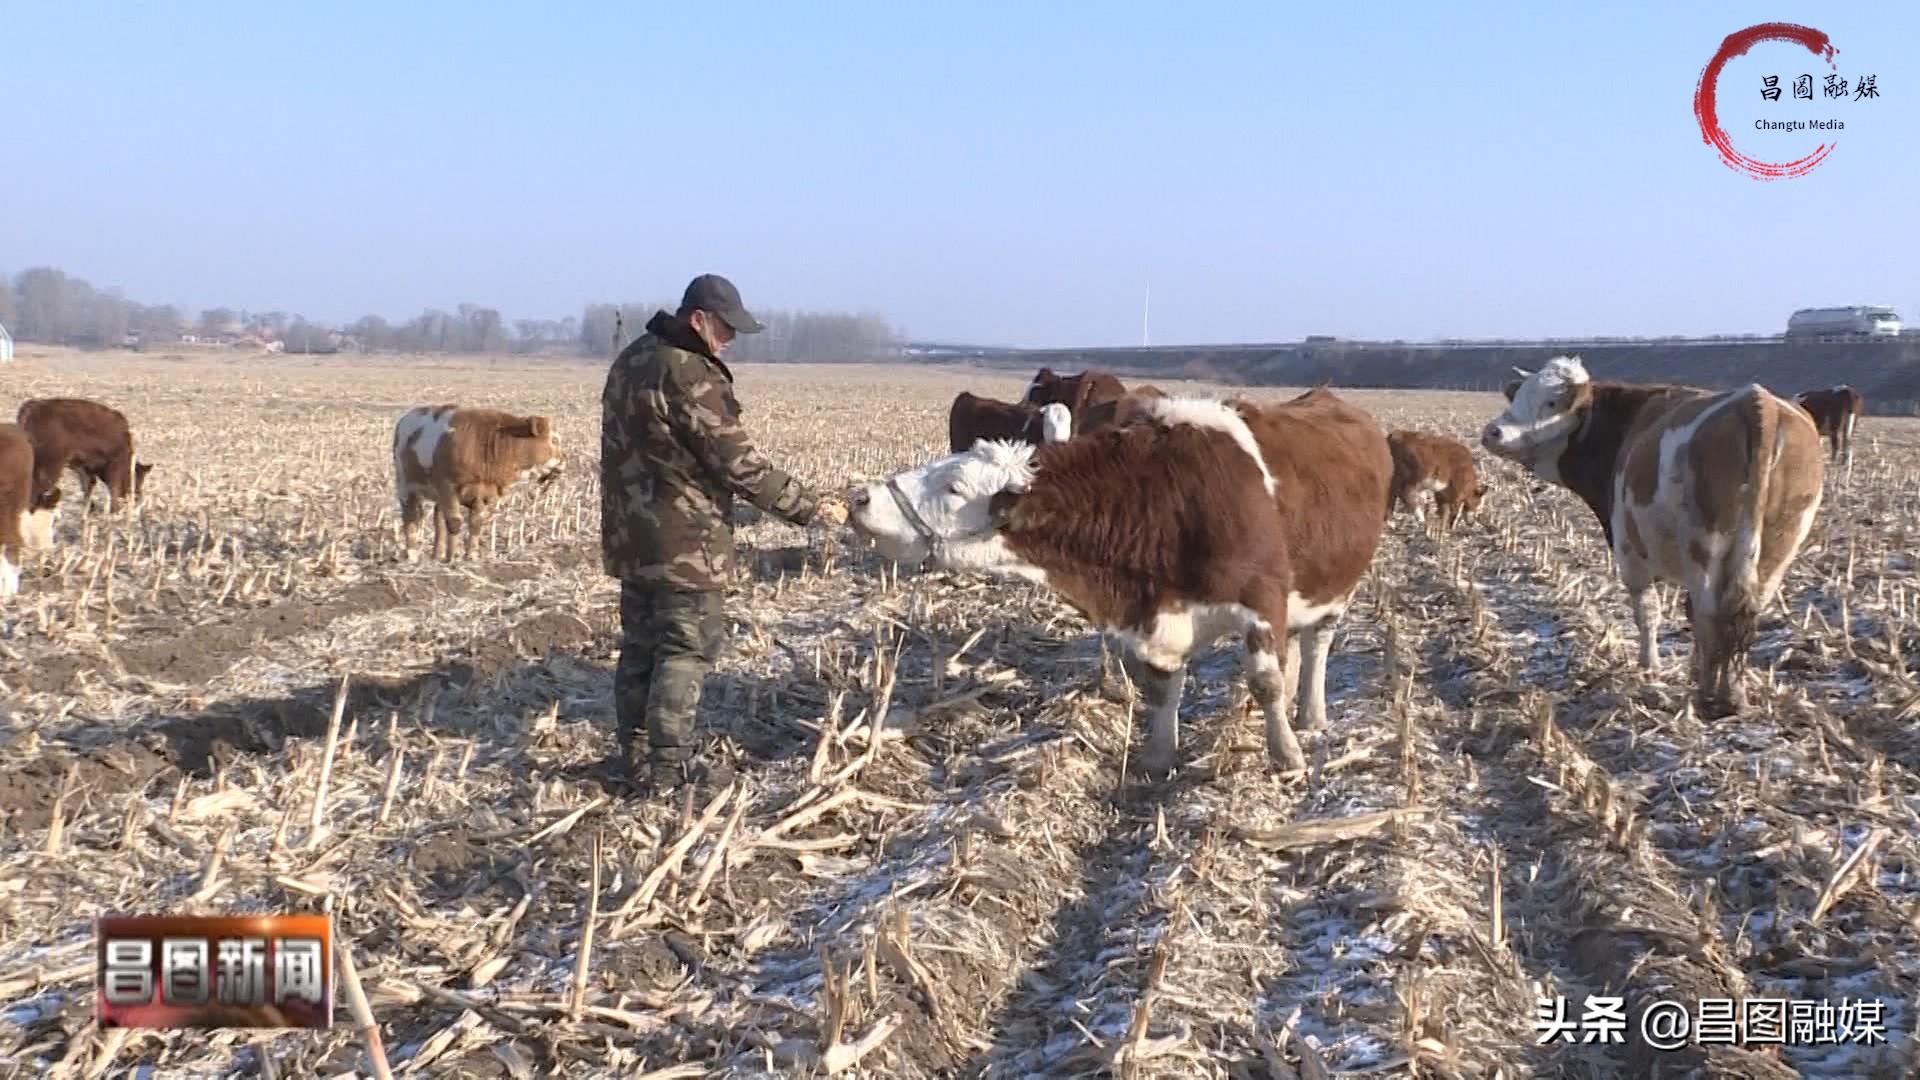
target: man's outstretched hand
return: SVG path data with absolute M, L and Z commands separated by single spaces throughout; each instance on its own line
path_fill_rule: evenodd
M 834 525 L 843 525 L 848 521 L 849 512 L 845 496 L 838 494 L 832 494 L 821 499 L 816 508 L 813 521 Z

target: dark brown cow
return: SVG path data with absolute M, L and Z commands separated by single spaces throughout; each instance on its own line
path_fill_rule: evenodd
M 1148 383 L 1129 389 L 1118 398 L 1100 402 L 1089 407 L 1078 420 L 1076 434 L 1087 434 L 1110 427 L 1126 425 L 1150 416 L 1150 402 L 1167 397 L 1164 392 Z
M 1803 391 L 1793 400 L 1811 415 L 1820 434 L 1828 439 L 1831 447 L 1830 460 L 1840 460 L 1844 455 L 1844 466 L 1850 473 L 1853 459 L 1852 448 L 1853 433 L 1864 404 L 1863 396 L 1849 385 L 1843 384 L 1828 388 Z
M 402 415 L 396 424 L 392 447 L 401 543 L 404 557 L 411 561 L 413 537 L 429 499 L 435 504 L 434 556 L 450 562 L 453 557 L 453 534 L 465 529 L 463 556 L 471 559 L 475 534 L 486 526 L 495 504 L 522 478 L 548 483 L 561 473 L 565 459 L 547 416 L 520 416 L 490 409 L 442 405 L 417 407 Z
M 1107 372 L 1089 369 L 1072 376 L 1062 376 L 1043 366 L 1030 384 L 1023 401 L 1038 406 L 1050 403 L 1059 403 L 1067 406 L 1072 416 L 1076 430 L 1080 429 L 1084 418 L 1091 407 L 1120 398 L 1126 391 L 1124 384 L 1115 376 Z
M 939 568 L 987 570 L 1044 582 L 1077 608 L 1098 629 L 1126 641 L 1141 668 L 1150 729 L 1142 770 L 1163 775 L 1175 762 L 1179 700 L 1189 655 L 1229 633 L 1244 633 L 1250 686 L 1266 713 L 1269 756 L 1293 771 L 1306 765 L 1288 717 L 1303 670 L 1307 685 L 1296 701 L 1302 729 L 1319 729 L 1325 718 L 1325 672 L 1329 639 L 1382 539 L 1392 464 L 1384 433 L 1374 418 L 1321 388 L 1274 406 L 1173 397 L 1154 400 L 1147 419 L 1043 446 L 988 441 L 853 492 L 850 522 L 886 556 Z
M 1704 718 L 1741 712 L 1747 699 L 1740 681 L 1760 614 L 1777 595 L 1791 562 L 1804 542 L 1821 504 L 1825 464 L 1818 433 L 1808 413 L 1757 385 L 1719 392 L 1683 386 L 1594 383 L 1578 357 L 1561 356 L 1504 388 L 1510 404 L 1482 433 L 1485 449 L 1577 494 L 1596 514 L 1627 592 L 1638 629 L 1641 667 L 1650 673 L 1657 665 L 1658 611 L 1649 590 L 1658 581 L 1684 588 L 1693 629 L 1694 708 Z
M 1395 462 L 1390 500 L 1396 508 L 1410 508 L 1416 521 L 1425 523 L 1425 496 L 1431 495 L 1442 527 L 1453 528 L 1464 514 L 1478 509 L 1484 490 L 1475 471 L 1471 450 L 1455 438 L 1400 428 L 1390 433 L 1387 439 Z
M 35 451 L 24 429 L 14 423 L 0 423 L 0 597 L 18 594 L 24 551 L 51 548 L 59 493 L 57 487 L 42 500 L 34 481 Z
M 1004 402 L 963 391 L 955 397 L 949 412 L 950 449 L 954 452 L 965 450 L 981 439 L 1002 439 L 1036 444 L 1059 441 L 1070 437 L 1072 426 L 1071 412 L 1065 405 L 1053 404 L 1038 407 L 1022 402 Z
M 82 480 L 83 512 L 91 510 L 91 496 L 96 481 L 107 484 L 110 511 L 117 513 L 130 496 L 136 501 L 143 495 L 144 481 L 153 466 L 136 461 L 130 427 L 123 412 L 99 402 L 80 398 L 29 399 L 20 405 L 15 420 L 33 443 L 35 454 L 35 493 L 42 504 L 58 486 L 61 474 L 70 467 Z

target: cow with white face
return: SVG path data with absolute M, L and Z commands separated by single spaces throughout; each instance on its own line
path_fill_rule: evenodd
M 1593 509 L 1634 609 L 1643 670 L 1656 669 L 1658 614 L 1648 590 L 1658 581 L 1684 588 L 1693 629 L 1694 708 L 1703 717 L 1727 716 L 1746 707 L 1741 680 L 1759 615 L 1774 599 L 1819 510 L 1824 470 L 1819 434 L 1807 413 L 1756 384 L 1721 392 L 1676 385 L 1634 385 L 1594 382 L 1578 357 L 1559 355 L 1534 372 L 1514 368 L 1521 379 L 1504 387 L 1509 406 L 1481 433 L 1486 450 L 1572 492 Z
M 1245 635 L 1250 688 L 1266 713 L 1269 755 L 1287 770 L 1304 770 L 1304 757 L 1288 719 L 1302 672 L 1308 681 L 1297 702 L 1301 727 L 1313 731 L 1325 722 L 1325 668 L 1331 635 L 1382 539 L 1392 465 L 1384 432 L 1372 417 L 1322 388 L 1273 406 L 1166 397 L 1145 402 L 1130 422 L 1043 446 L 988 440 L 853 493 L 849 523 L 888 558 L 946 569 L 990 571 L 1044 583 L 1083 613 L 1090 623 L 1127 644 L 1143 669 L 1142 694 L 1149 718 L 1147 748 L 1136 760 L 1143 771 L 1162 775 L 1175 764 L 1179 702 L 1189 655 L 1228 634 Z

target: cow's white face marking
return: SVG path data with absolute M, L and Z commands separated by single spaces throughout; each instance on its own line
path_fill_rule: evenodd
M 1035 446 L 1021 442 L 982 439 L 967 451 L 938 458 L 926 464 L 895 474 L 891 481 L 931 534 L 943 542 L 943 567 L 1012 568 L 1018 561 L 992 529 L 990 501 L 1001 492 L 1023 492 L 1030 486 L 1034 473 L 1031 458 Z M 848 523 L 869 539 L 884 557 L 916 564 L 931 555 L 927 540 L 902 511 L 886 482 L 863 486 L 857 493 Z
M 1253 434 L 1243 418 L 1229 405 L 1209 398 L 1168 397 L 1152 399 L 1146 408 L 1151 416 L 1168 425 L 1183 424 L 1226 432 L 1258 467 L 1265 489 L 1269 496 L 1275 494 L 1275 483 Z
M 1492 454 L 1523 465 L 1543 479 L 1558 480 L 1557 461 L 1567 439 L 1581 419 L 1576 407 L 1580 389 L 1592 381 L 1579 357 L 1561 356 L 1549 360 L 1541 369 L 1530 374 L 1516 368 L 1523 378 L 1508 406 L 1482 433 L 1482 445 Z
M 1065 405 L 1058 403 L 1049 403 L 1041 408 L 1043 427 L 1043 442 L 1050 443 L 1065 441 L 1071 437 L 1072 417 L 1070 410 Z

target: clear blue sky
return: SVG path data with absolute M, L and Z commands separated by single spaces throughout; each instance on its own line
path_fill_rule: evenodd
M 1033 345 L 1137 344 L 1147 282 L 1154 343 L 1290 340 L 1309 333 L 1378 337 L 1774 332 L 1796 306 L 1880 302 L 1920 323 L 1920 4 L 1354 4 L 596 4 L 117 4 L 15 0 L 0 31 L 0 271 L 47 263 L 145 302 L 287 310 L 328 322 L 482 302 L 513 318 L 576 315 L 584 301 L 670 296 L 704 270 L 729 274 L 752 306 L 878 311 L 924 339 Z M 1729 32 L 1769 20 L 1809 23 L 1834 37 L 1842 77 L 1877 76 L 1878 100 L 1763 103 L 1761 73 L 1827 72 L 1806 50 L 1770 44 L 1728 67 L 1719 97 L 1734 145 L 1757 156 L 1799 156 L 1813 139 L 1752 130 L 1756 116 L 1835 117 L 1847 124 L 1830 159 L 1807 177 L 1762 184 L 1729 170 L 1700 138 L 1691 107 L 1697 75 Z

